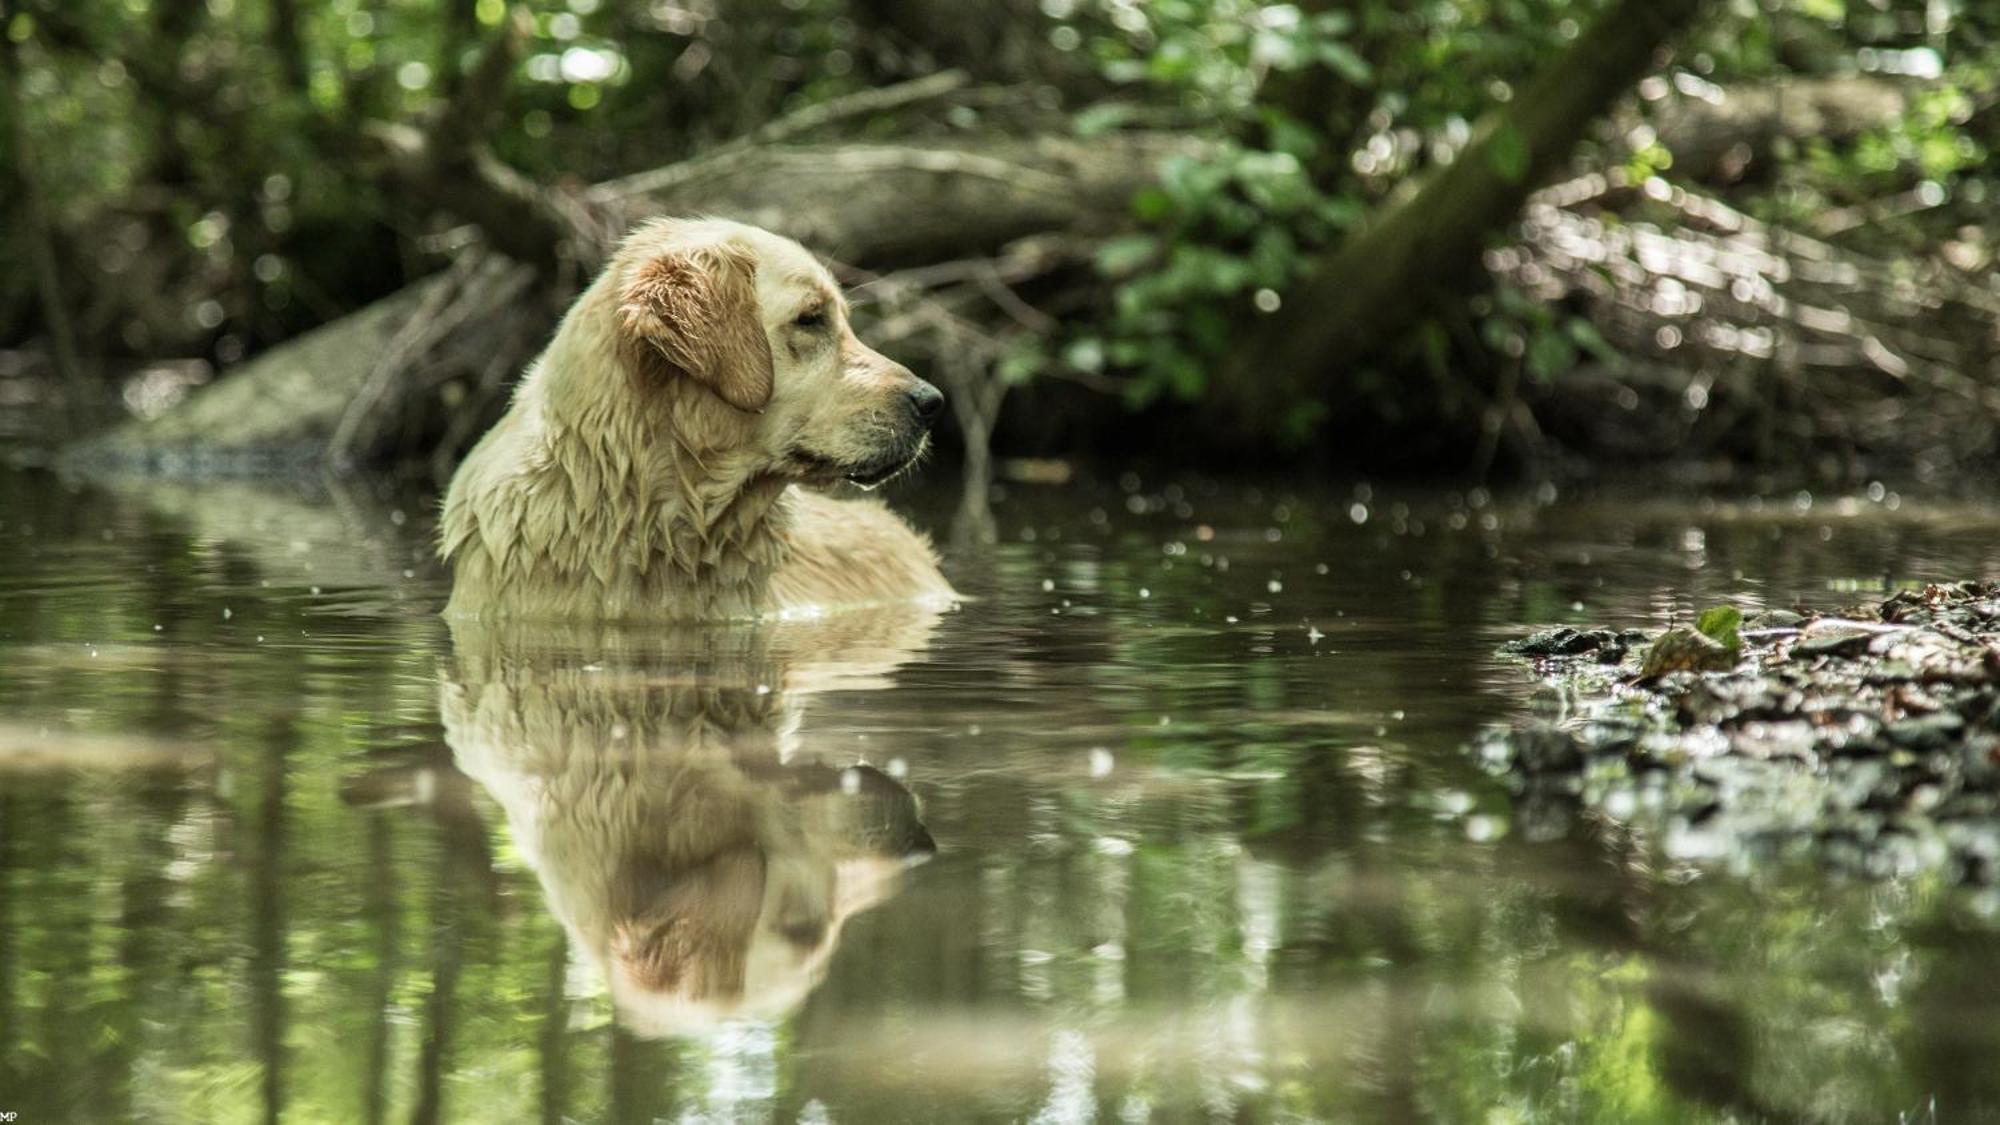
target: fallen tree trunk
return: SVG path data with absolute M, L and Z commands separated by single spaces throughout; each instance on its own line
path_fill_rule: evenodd
M 1486 116 L 1469 145 L 1413 194 L 1387 206 L 1376 220 L 1325 256 L 1253 340 L 1219 392 L 1254 434 L 1269 434 L 1273 422 L 1298 403 L 1320 401 L 1337 373 L 1382 342 L 1399 338 L 1452 280 L 1472 273 L 1484 242 L 1503 228 L 1568 155 L 1589 124 L 1654 65 L 1656 54 L 1701 13 L 1704 0 L 1620 0 L 1528 85 L 1515 100 Z
M 643 176 L 592 194 L 598 201 L 617 202 L 628 218 L 701 212 L 739 219 L 785 233 L 838 260 L 873 267 L 909 265 L 989 252 L 1023 236 L 1049 231 L 1101 231 L 1126 221 L 1131 195 L 1154 179 L 1160 162 L 1172 154 L 1199 151 L 1202 144 L 1182 134 L 1132 133 L 1093 137 L 970 137 L 945 146 L 847 144 L 750 149 L 730 158 L 692 164 L 686 174 L 649 181 Z
M 550 271 L 516 262 L 488 244 L 464 249 L 451 269 L 255 358 L 152 421 L 133 421 L 68 450 L 66 461 L 83 470 L 226 474 L 384 462 L 417 450 L 432 452 L 438 476 L 491 419 L 506 388 L 542 343 L 573 292 Z M 587 270 L 629 223 L 651 215 L 700 213 L 743 219 L 792 236 L 846 264 L 888 268 L 990 253 L 1025 236 L 1053 232 L 1086 235 L 1114 227 L 1128 216 L 1128 202 L 1168 155 L 1201 150 L 1201 143 L 1180 134 L 1132 133 L 1091 138 L 971 136 L 947 144 L 748 145 L 596 187 L 543 214 L 578 216 L 568 241 Z

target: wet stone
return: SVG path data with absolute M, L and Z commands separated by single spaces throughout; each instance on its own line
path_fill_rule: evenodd
M 1876 604 L 1842 608 L 1837 614 L 1766 610 L 1744 620 L 1734 648 L 1686 626 L 1666 631 L 1651 642 L 1628 630 L 1558 627 L 1512 643 L 1503 652 L 1535 658 L 1537 675 L 1563 702 L 1560 727 L 1549 716 L 1491 728 L 1478 742 L 1487 769 L 1515 778 L 1518 799 L 1548 802 L 1570 797 L 1595 814 L 1650 826 L 1670 855 L 1696 862 L 1726 863 L 1733 868 L 1802 855 L 1865 878 L 1891 878 L 1934 869 L 1965 880 L 2000 882 L 2000 585 L 1951 582 L 1897 592 Z M 1615 648 L 1627 662 L 1615 671 L 1574 657 L 1600 655 Z
M 1966 725 L 1964 719 L 1952 712 L 1940 712 L 1932 715 L 1904 719 L 1888 724 L 1884 732 L 1889 741 L 1898 746 L 1909 749 L 1930 749 L 1948 745 L 1961 734 Z
M 1796 629 L 1804 625 L 1807 619 L 1802 614 L 1787 610 L 1774 609 L 1761 611 L 1746 618 L 1743 627 L 1745 631 L 1767 631 L 1787 629 Z
M 1630 647 L 1644 640 L 1644 633 L 1636 630 L 1588 629 L 1560 626 L 1540 631 L 1502 646 L 1502 651 L 1512 655 L 1542 658 L 1571 657 L 1594 655 L 1603 663 L 1614 663 L 1623 660 Z
M 1537 724 L 1518 731 L 1504 743 L 1512 767 L 1530 774 L 1573 771 L 1582 767 L 1584 755 L 1582 745 L 1574 735 L 1553 725 Z
M 1809 628 L 1793 645 L 1790 651 L 1794 657 L 1851 656 L 1866 652 L 1877 634 L 1872 631 L 1850 626 L 1843 623 L 1816 630 Z

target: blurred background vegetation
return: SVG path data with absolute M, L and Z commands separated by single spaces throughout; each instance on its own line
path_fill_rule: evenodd
M 952 389 L 968 464 L 984 480 L 989 446 L 1012 456 L 1166 456 L 1218 465 L 1243 459 L 1429 472 L 1554 472 L 1669 460 L 1714 476 L 1753 468 L 1850 481 L 1893 465 L 1926 477 L 1988 464 L 2000 450 L 2000 295 L 1985 218 L 2000 187 L 2000 8 L 1970 0 L 1325 0 L 1272 4 L 1241 0 L 533 0 L 4 0 L 6 192 L 0 270 L 0 389 L 17 442 L 45 439 L 51 410 L 91 438 L 75 456 L 161 468 L 326 461 L 446 474 L 621 229 L 649 213 L 734 214 L 807 239 L 857 287 L 866 334 Z

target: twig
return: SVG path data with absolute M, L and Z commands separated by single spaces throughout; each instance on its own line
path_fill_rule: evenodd
M 375 415 L 393 380 L 406 374 L 413 363 L 475 316 L 511 300 L 527 287 L 534 275 L 531 269 L 470 251 L 458 259 L 433 291 L 429 292 L 382 349 L 361 388 L 341 416 L 323 456 L 329 466 L 337 467 L 353 458 L 376 428 Z
M 1026 302 L 1003 281 L 998 271 L 989 264 L 986 268 L 975 273 L 974 278 L 979 287 L 995 304 L 1024 327 L 1032 331 L 1045 334 L 1055 331 L 1060 326 L 1055 319 Z
M 1093 242 L 1076 242 L 1069 239 L 1026 238 L 1005 248 L 999 257 L 972 257 L 912 267 L 884 275 L 842 266 L 839 274 L 852 293 L 866 294 L 875 287 L 887 285 L 928 289 L 961 282 L 975 281 L 984 272 L 1010 284 L 1044 274 L 1066 261 L 1087 257 Z
M 357 444 L 361 429 L 369 420 L 391 381 L 414 356 L 422 353 L 437 339 L 435 332 L 441 313 L 455 301 L 464 278 L 476 270 L 482 256 L 476 252 L 469 252 L 456 260 L 433 290 L 427 294 L 383 347 L 360 390 L 344 410 L 325 451 L 324 459 L 331 466 L 346 461 Z
M 878 113 L 937 98 L 961 89 L 967 84 L 968 76 L 961 70 L 947 70 L 935 74 L 883 87 L 861 91 L 802 108 L 766 124 L 750 134 L 747 143 L 755 145 L 773 144 L 842 120 Z

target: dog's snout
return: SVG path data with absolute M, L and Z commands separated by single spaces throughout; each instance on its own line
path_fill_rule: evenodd
M 944 394 L 931 383 L 919 379 L 907 394 L 910 407 L 917 418 L 926 425 L 933 423 L 941 412 L 945 402 Z

